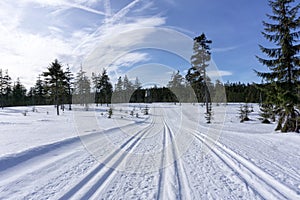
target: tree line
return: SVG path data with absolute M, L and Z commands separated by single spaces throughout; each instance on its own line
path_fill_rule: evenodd
M 267 122 L 269 117 L 278 122 L 276 129 L 285 132 L 294 131 L 299 133 L 300 115 L 299 101 L 300 91 L 300 45 L 299 41 L 300 33 L 300 18 L 298 14 L 300 3 L 293 6 L 294 0 L 270 0 L 269 5 L 272 9 L 272 14 L 267 14 L 270 21 L 263 21 L 264 28 L 263 35 L 274 47 L 270 48 L 259 46 L 261 50 L 266 56 L 265 58 L 257 56 L 258 61 L 267 67 L 267 72 L 255 71 L 264 83 L 260 84 L 228 83 L 224 84 L 220 81 L 212 82 L 206 71 L 211 58 L 210 45 L 212 41 L 208 39 L 204 33 L 194 38 L 193 53 L 191 57 L 191 66 L 184 78 L 178 71 L 172 75 L 167 87 L 159 88 L 155 86 L 151 88 L 142 88 L 138 77 L 133 84 L 127 76 L 119 77 L 117 83 L 113 86 L 105 68 L 101 74 L 93 73 L 91 80 L 82 69 L 74 76 L 68 67 L 64 69 L 58 60 L 53 61 L 44 73 L 38 76 L 36 84 L 27 91 L 18 78 L 12 86 L 12 81 L 7 71 L 0 70 L 0 99 L 1 107 L 8 106 L 55 104 L 59 115 L 59 106 L 63 108 L 66 103 L 71 111 L 71 103 L 81 104 L 88 108 L 88 103 L 104 104 L 128 102 L 201 102 L 205 103 L 207 123 L 211 123 L 212 103 L 233 102 L 247 102 L 260 103 L 263 121 Z
M 128 102 L 132 103 L 153 102 L 193 102 L 193 95 L 197 96 L 197 102 L 203 102 L 205 96 L 202 90 L 198 90 L 197 94 L 193 91 L 191 91 L 191 87 L 188 81 L 181 75 L 179 71 L 173 73 L 166 87 L 160 87 L 154 86 L 150 88 L 142 88 L 142 84 L 137 76 L 134 82 L 130 81 L 126 74 L 124 77 L 119 77 L 113 88 L 110 78 L 105 69 L 99 74 L 93 73 L 90 79 L 82 68 L 74 75 L 68 66 L 64 71 L 61 63 L 57 59 L 49 65 L 45 72 L 37 76 L 35 85 L 27 90 L 18 77 L 14 83 L 9 75 L 7 70 L 0 69 L 0 89 L 1 107 L 16 106 L 39 105 L 63 105 L 67 105 L 69 111 L 72 109 L 72 101 L 76 100 L 84 104 L 93 103 L 100 104 L 121 103 Z M 245 102 L 260 103 L 262 98 L 267 95 L 261 91 L 258 86 L 262 87 L 262 84 L 230 83 L 228 82 L 224 84 L 217 79 L 216 83 L 209 83 L 211 96 L 218 96 L 218 88 L 224 87 L 226 91 L 226 98 L 227 102 Z M 85 99 L 79 99 L 85 97 Z

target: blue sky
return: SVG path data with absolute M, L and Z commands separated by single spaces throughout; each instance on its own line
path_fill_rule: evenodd
M 139 67 L 140 80 L 150 82 L 152 78 L 158 85 L 166 83 L 174 71 L 179 70 L 184 75 L 189 66 L 189 58 L 192 51 L 192 38 L 204 32 L 213 42 L 211 46 L 213 60 L 211 74 L 215 74 L 219 70 L 218 76 L 224 82 L 260 82 L 253 71 L 255 69 L 263 71 L 267 69 L 256 60 L 255 55 L 261 55 L 257 44 L 269 45 L 260 33 L 263 29 L 262 20 L 266 20 L 266 13 L 271 13 L 267 0 L 228 0 L 224 1 L 216 0 L 123 0 L 0 0 L 0 54 L 2 62 L 0 67 L 8 70 L 13 79 L 20 77 L 22 82 L 28 87 L 33 85 L 38 74 L 44 71 L 55 58 L 59 59 L 64 66 L 69 65 L 75 73 L 81 65 L 87 72 L 96 71 L 101 72 L 102 68 L 108 68 L 113 82 L 120 76 L 127 74 L 134 80 Z

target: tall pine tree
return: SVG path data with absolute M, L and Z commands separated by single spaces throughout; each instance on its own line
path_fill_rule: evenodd
M 299 55 L 300 47 L 299 41 L 300 33 L 299 29 L 300 27 L 300 19 L 297 15 L 300 5 L 299 3 L 293 6 L 294 0 L 276 0 L 272 1 L 270 0 L 269 5 L 272 9 L 273 14 L 271 15 L 267 14 L 267 16 L 272 22 L 263 21 L 264 29 L 263 35 L 267 40 L 276 46 L 273 48 L 267 48 L 260 45 L 260 48 L 263 53 L 267 55 L 267 59 L 256 56 L 260 62 L 269 68 L 269 72 L 257 72 L 257 75 L 261 77 L 273 86 L 275 91 L 274 93 L 270 94 L 269 99 L 275 99 L 276 102 L 272 102 L 278 107 L 279 121 L 276 130 L 281 130 L 282 132 L 299 131 L 299 126 L 297 122 L 299 118 L 299 113 L 296 108 L 297 104 L 299 104 L 299 98 L 297 90 L 297 85 L 299 85 L 300 65 L 300 59 Z
M 107 105 L 107 107 L 110 102 L 111 104 L 111 100 L 113 89 L 111 82 L 110 84 L 110 79 L 107 73 L 106 69 L 103 69 L 103 71 L 101 75 L 100 82 L 101 87 L 100 92 L 101 100 L 101 104 L 104 103 L 108 104 Z
M 70 69 L 70 67 L 68 66 L 65 72 L 66 80 L 66 89 L 67 97 L 67 101 L 69 105 L 69 110 L 72 110 L 72 101 L 73 85 L 74 83 L 73 82 L 74 76 Z
M 206 112 L 208 115 L 211 111 L 209 104 L 211 104 L 210 99 L 208 87 L 208 77 L 206 73 L 206 69 L 209 65 L 208 63 L 211 59 L 210 47 L 209 46 L 212 42 L 213 41 L 207 39 L 204 33 L 203 33 L 199 36 L 194 38 L 193 54 L 191 58 L 191 64 L 192 66 L 188 71 L 186 78 L 191 84 L 191 85 L 195 91 L 197 98 L 201 101 L 203 97 L 204 97 L 206 108 Z M 201 93 L 204 92 L 204 95 Z

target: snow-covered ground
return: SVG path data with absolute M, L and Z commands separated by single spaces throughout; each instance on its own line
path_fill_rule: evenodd
M 126 104 L 114 105 L 112 119 L 108 118 L 107 106 L 91 107 L 86 111 L 80 107 L 76 107 L 71 111 L 65 111 L 59 116 L 55 115 L 55 110 L 53 106 L 36 106 L 33 113 L 33 107 L 20 107 L 4 108 L 0 113 L 0 199 L 187 199 L 300 199 L 300 135 L 295 133 L 282 133 L 274 131 L 275 124 L 261 124 L 258 118 L 258 106 L 254 104 L 254 111 L 250 115 L 251 121 L 240 123 L 238 117 L 239 104 L 213 106 L 214 118 L 211 124 L 205 124 L 204 109 L 201 105 L 161 103 L 162 104 L 148 104 L 150 115 L 143 115 L 146 104 Z

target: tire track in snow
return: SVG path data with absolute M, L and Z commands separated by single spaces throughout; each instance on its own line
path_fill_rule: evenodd
M 204 144 L 215 154 L 230 168 L 237 173 L 240 178 L 248 185 L 261 196 L 266 199 L 299 199 L 300 195 L 296 193 L 296 192 L 285 185 L 279 182 L 273 177 L 267 173 L 262 170 L 254 164 L 234 152 L 228 148 L 222 145 L 218 142 L 214 141 L 207 136 L 206 135 L 192 132 L 196 139 L 200 140 Z M 215 147 L 213 147 L 207 140 L 213 143 L 215 143 Z
M 58 199 L 62 199 L 61 200 L 73 198 L 76 196 L 76 199 L 88 199 L 103 189 L 104 186 L 116 173 L 115 167 L 116 168 L 122 163 L 126 162 L 126 159 L 128 156 L 139 143 L 143 137 L 147 134 L 150 129 L 154 126 L 154 121 L 148 127 L 147 125 L 146 130 L 139 131 L 131 137 L 116 150 L 112 153 L 105 159 L 103 163 L 101 163 L 95 167 L 82 179 Z M 112 163 L 108 165 L 113 167 L 111 168 L 106 166 L 107 163 Z

